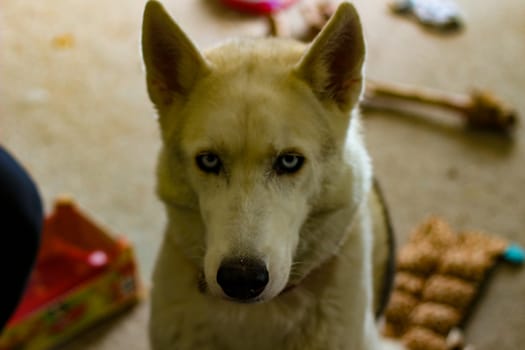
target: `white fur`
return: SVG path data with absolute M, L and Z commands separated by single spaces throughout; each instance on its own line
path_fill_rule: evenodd
M 154 273 L 150 327 L 152 349 L 203 350 L 294 350 L 383 350 L 390 346 L 380 339 L 375 325 L 372 304 L 372 224 L 367 203 L 371 186 L 372 168 L 361 137 L 359 116 L 354 107 L 361 91 L 364 54 L 359 22 L 354 9 L 348 5 L 342 6 L 327 28 L 309 49 L 293 41 L 273 40 L 242 40 L 225 43 L 202 56 L 156 2 L 149 2 L 146 8 L 143 41 L 149 93 L 159 112 L 163 141 L 158 163 L 158 194 L 166 205 L 168 223 Z M 246 304 L 229 300 L 215 279 L 222 259 L 239 255 L 260 257 L 267 267 L 271 279 L 255 303 Z M 307 160 L 297 174 L 279 175 L 271 168 L 277 156 L 286 151 L 298 152 Z M 225 169 L 219 174 L 205 173 L 195 165 L 195 156 L 204 151 L 211 151 L 220 156 Z M 355 54 L 349 55 L 337 42 L 348 39 L 348 29 L 355 33 Z M 341 54 L 351 61 L 348 67 L 328 66 L 328 59 Z

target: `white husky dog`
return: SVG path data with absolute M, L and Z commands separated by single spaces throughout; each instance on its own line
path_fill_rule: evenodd
M 231 41 L 201 54 L 158 2 L 150 1 L 145 8 L 142 43 L 149 95 L 158 112 L 163 146 L 158 161 L 158 193 L 166 207 L 168 223 L 153 277 L 150 338 L 154 350 L 376 350 L 396 347 L 380 338 L 374 321 L 380 293 L 388 288 L 380 279 L 384 276 L 388 252 L 387 221 L 373 186 L 371 165 L 361 137 L 359 116 L 355 109 L 362 91 L 365 48 L 360 21 L 354 7 L 347 3 L 342 4 L 325 28 L 310 46 L 283 39 L 256 39 Z

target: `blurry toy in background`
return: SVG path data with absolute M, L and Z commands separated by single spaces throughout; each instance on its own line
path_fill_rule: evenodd
M 395 0 L 389 4 L 392 11 L 399 14 L 411 14 L 422 24 L 428 27 L 444 31 L 457 30 L 463 27 L 462 15 L 457 4 L 452 0 Z
M 276 12 L 285 8 L 296 2 L 298 0 L 221 0 L 222 3 L 232 8 L 246 12 L 250 12 L 258 14 L 268 14 Z
M 47 216 L 43 228 L 41 248 L 24 296 L 0 337 L 0 350 L 14 349 L 39 350 L 51 349 L 69 340 L 77 334 L 89 327 L 137 302 L 141 297 L 142 291 L 132 247 L 128 241 L 122 237 L 116 237 L 96 224 L 76 206 L 72 199 L 64 197 L 56 201 L 54 211 Z
M 397 268 L 392 296 L 385 312 L 384 336 L 399 339 L 411 350 L 459 350 L 472 349 L 465 342 L 462 334 L 474 306 L 490 277 L 490 273 L 500 261 L 521 266 L 525 261 L 525 252 L 519 245 L 511 243 L 503 238 L 476 231 L 454 232 L 447 222 L 437 217 L 431 217 L 416 228 L 410 236 L 407 243 L 399 249 L 397 260 Z
M 369 80 L 367 82 L 363 100 L 361 105 L 364 110 L 384 110 L 404 113 L 412 109 L 417 110 L 413 107 L 424 106 L 432 109 L 446 111 L 462 120 L 465 126 L 475 129 L 489 131 L 503 135 L 511 136 L 518 122 L 518 116 L 516 110 L 496 96 L 491 91 L 475 89 L 470 94 L 445 92 L 425 87 L 419 87 L 396 83 L 388 83 Z

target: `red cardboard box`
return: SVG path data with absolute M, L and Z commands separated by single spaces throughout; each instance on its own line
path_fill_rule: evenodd
M 39 350 L 50 349 L 69 340 L 83 330 L 137 302 L 142 294 L 136 263 L 131 245 L 123 238 L 114 236 L 97 225 L 76 207 L 70 198 L 63 198 L 56 201 L 54 210 L 45 220 L 40 251 L 26 291 L 20 305 L 0 336 L 0 350 Z

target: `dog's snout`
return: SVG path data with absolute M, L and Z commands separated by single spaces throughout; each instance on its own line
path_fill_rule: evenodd
M 257 259 L 236 258 L 232 259 L 227 259 L 222 262 L 217 273 L 217 282 L 221 287 L 226 295 L 232 298 L 243 301 L 248 301 L 260 295 L 268 283 L 269 279 L 269 274 L 264 262 Z

